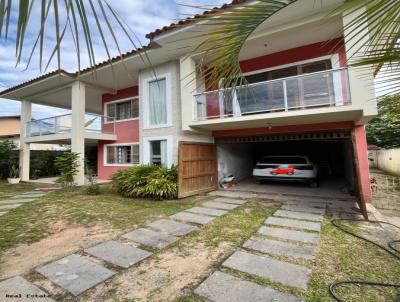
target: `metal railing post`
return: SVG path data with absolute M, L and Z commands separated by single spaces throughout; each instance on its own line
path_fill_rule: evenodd
M 288 104 L 287 93 L 287 89 L 286 80 L 281 81 L 283 82 L 283 87 L 284 101 L 284 105 L 285 111 L 288 111 Z
M 54 119 L 54 133 L 57 134 L 58 133 L 58 129 L 56 128 L 58 128 L 57 125 L 58 119 L 56 116 Z

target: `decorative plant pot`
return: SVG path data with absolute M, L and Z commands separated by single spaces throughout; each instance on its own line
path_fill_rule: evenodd
M 19 183 L 21 179 L 19 178 L 7 178 L 9 184 L 17 184 Z

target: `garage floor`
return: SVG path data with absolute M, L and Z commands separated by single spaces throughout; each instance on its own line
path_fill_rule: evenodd
M 346 181 L 340 178 L 334 179 L 327 179 L 320 182 L 320 187 L 316 188 L 312 188 L 305 184 L 293 182 L 288 183 L 280 182 L 268 182 L 261 184 L 255 179 L 252 178 L 238 182 L 233 188 L 225 189 L 231 191 L 238 191 L 258 193 L 266 193 L 301 196 L 305 196 L 322 197 L 340 199 L 354 199 L 354 197 L 345 192 Z

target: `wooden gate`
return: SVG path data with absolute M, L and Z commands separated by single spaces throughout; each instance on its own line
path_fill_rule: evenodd
M 181 198 L 197 194 L 199 193 L 212 191 L 218 188 L 217 156 L 216 145 L 209 143 L 187 142 L 179 142 L 178 167 L 178 180 L 179 188 L 178 197 Z

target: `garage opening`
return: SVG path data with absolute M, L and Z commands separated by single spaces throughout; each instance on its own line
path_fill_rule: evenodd
M 357 189 L 356 176 L 354 170 L 354 156 L 350 131 L 340 131 L 336 132 L 302 133 L 261 136 L 220 138 L 216 140 L 217 144 L 218 166 L 219 179 L 231 174 L 235 177 L 236 185 L 230 190 L 247 191 L 262 193 L 291 194 L 297 195 L 336 198 L 348 198 L 355 194 Z M 305 156 L 317 167 L 318 175 L 318 187 L 301 180 L 268 178 L 261 180 L 253 175 L 253 170 L 264 158 L 272 156 L 280 157 L 291 156 Z

